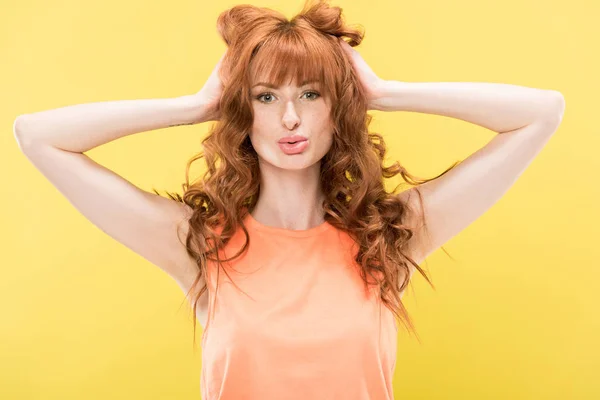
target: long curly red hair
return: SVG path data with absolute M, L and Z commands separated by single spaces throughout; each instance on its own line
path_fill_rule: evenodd
M 391 194 L 385 190 L 383 178 L 391 178 L 399 174 L 411 185 L 417 185 L 437 178 L 452 169 L 456 164 L 432 179 L 421 179 L 411 174 L 397 162 L 387 167 L 382 164 L 387 150 L 383 137 L 367 130 L 372 118 L 367 112 L 367 99 L 350 62 L 339 43 L 339 38 L 346 39 L 351 46 L 359 46 L 364 36 L 359 27 L 350 27 L 344 22 L 341 8 L 330 6 L 327 0 L 307 1 L 301 12 L 290 20 L 277 11 L 248 5 L 239 5 L 221 13 L 217 23 L 218 31 L 228 46 L 220 74 L 224 86 L 220 106 L 221 115 L 202 142 L 203 150 L 187 162 L 183 196 L 169 193 L 170 198 L 187 204 L 193 209 L 186 241 L 187 252 L 197 261 L 198 275 L 186 297 L 193 291 L 194 345 L 196 334 L 196 310 L 199 299 L 207 289 L 207 261 L 215 261 L 221 270 L 221 262 L 235 259 L 245 251 L 251 240 L 243 223 L 244 217 L 253 210 L 260 194 L 258 158 L 247 133 L 252 128 L 253 116 L 250 89 L 259 74 L 279 86 L 294 79 L 298 82 L 316 80 L 332 104 L 331 115 L 334 127 L 333 142 L 329 151 L 321 160 L 320 178 L 324 200 L 325 220 L 335 227 L 348 233 L 359 246 L 355 257 L 366 285 L 377 285 L 382 302 L 412 331 L 417 333 L 400 298 L 416 268 L 434 288 L 427 275 L 412 258 L 405 254 L 407 241 L 414 235 L 406 217 L 415 211 L 397 196 L 397 186 Z M 230 259 L 220 259 L 219 253 L 239 227 L 245 232 L 246 242 L 242 249 Z M 204 156 L 208 168 L 202 178 L 190 185 L 189 172 L 191 164 Z

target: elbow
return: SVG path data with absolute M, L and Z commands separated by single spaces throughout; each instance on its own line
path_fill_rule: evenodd
M 14 121 L 13 126 L 13 132 L 16 138 L 22 131 L 23 129 L 23 122 L 25 115 L 26 114 L 21 114 L 23 115 L 19 115 Z
M 565 107 L 565 101 L 564 97 L 562 93 L 558 91 L 553 90 L 551 91 L 552 103 L 552 111 L 554 114 L 559 116 L 561 120 L 564 113 Z
M 15 120 L 13 124 L 13 133 L 16 140 L 18 144 L 20 149 L 23 150 L 30 144 L 31 138 L 24 133 L 27 131 L 26 123 L 27 124 L 26 118 L 26 114 L 18 116 Z
M 545 121 L 551 121 L 557 126 L 561 124 L 563 118 L 565 107 L 565 100 L 563 95 L 558 91 L 550 90 L 545 97 L 545 102 L 544 106 L 540 108 L 540 114 L 538 119 Z

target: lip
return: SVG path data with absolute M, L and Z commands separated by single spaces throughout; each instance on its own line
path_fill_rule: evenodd
M 300 154 L 304 152 L 308 147 L 309 145 L 309 141 L 307 140 L 303 140 L 301 141 L 297 141 L 297 142 L 293 144 L 282 142 L 284 143 L 278 143 L 279 146 L 282 151 L 287 155 L 291 155 Z
M 300 141 L 304 141 L 309 140 L 305 137 L 300 135 L 291 135 L 293 136 L 288 136 L 280 139 L 278 142 L 279 143 L 288 143 L 293 141 L 296 142 Z

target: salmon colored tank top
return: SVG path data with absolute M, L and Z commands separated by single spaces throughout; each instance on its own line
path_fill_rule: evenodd
M 378 298 L 374 290 L 367 291 L 358 272 L 358 264 L 353 261 L 357 247 L 349 236 L 327 222 L 307 230 L 292 230 L 262 225 L 248 213 L 244 220 L 250 239 L 247 251 L 217 271 L 216 262 L 210 262 L 208 269 L 208 288 L 209 304 L 208 321 L 202 335 L 201 395 L 203 400 L 393 400 L 392 380 L 397 352 L 397 325 L 393 314 Z M 244 245 L 245 235 L 240 227 L 232 239 L 221 252 L 221 257 L 231 257 Z

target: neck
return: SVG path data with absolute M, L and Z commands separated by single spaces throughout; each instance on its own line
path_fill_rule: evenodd
M 266 225 L 285 229 L 304 230 L 318 226 L 324 222 L 324 213 L 322 205 L 323 197 L 320 182 L 320 167 L 318 163 L 309 168 L 300 170 L 288 170 L 261 168 L 261 182 L 259 198 L 255 207 L 251 214 L 258 221 Z

